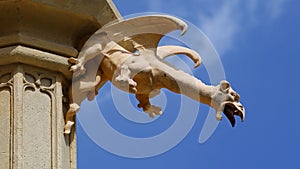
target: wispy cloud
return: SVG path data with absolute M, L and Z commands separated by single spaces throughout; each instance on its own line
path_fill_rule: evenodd
M 220 54 L 223 55 L 232 49 L 236 42 L 238 37 L 243 36 L 246 30 L 253 28 L 263 22 L 271 22 L 280 17 L 284 10 L 286 4 L 290 0 L 246 0 L 242 1 L 238 0 L 211 1 L 195 0 L 191 0 L 188 2 L 172 0 L 147 0 L 147 10 L 150 12 L 155 12 L 159 11 L 167 13 L 171 13 L 174 15 L 188 19 L 202 30 L 209 38 L 213 43 Z
M 237 5 L 236 1 L 227 1 L 227 3 L 225 3 L 217 8 L 213 11 L 211 16 L 208 16 L 203 14 L 199 14 L 199 22 L 201 26 L 201 28 L 210 39 L 216 47 L 217 48 L 219 53 L 223 53 L 230 49 L 233 42 L 234 38 L 239 31 L 239 27 L 237 15 L 234 15 L 238 12 L 236 11 L 237 7 Z
M 279 18 L 284 11 L 287 3 L 291 0 L 225 0 L 221 1 L 213 0 L 209 1 L 205 0 L 191 0 L 187 1 L 177 0 L 144 0 L 143 2 L 131 1 L 125 3 L 132 3 L 129 5 L 136 3 L 141 3 L 143 6 L 141 11 L 148 12 L 161 12 L 170 14 L 187 19 L 201 29 L 209 38 L 213 43 L 220 54 L 224 55 L 234 47 L 239 37 L 243 37 L 247 32 L 247 30 L 255 28 L 259 24 L 271 22 Z
M 285 4 L 287 0 L 273 0 L 272 3 L 268 3 L 267 9 L 270 17 L 273 19 L 275 19 L 279 17 L 283 11 L 285 6 Z
M 265 18 L 264 21 L 268 20 L 271 21 L 276 20 L 282 13 L 284 9 L 285 3 L 289 0 L 275 0 L 269 1 L 252 0 L 244 1 L 228 0 L 221 3 L 210 6 L 211 10 L 211 15 L 202 12 L 198 12 L 199 20 L 198 26 L 204 31 L 211 40 L 221 55 L 225 54 L 229 50 L 233 47 L 235 43 L 238 36 L 250 27 L 254 27 L 260 22 L 258 18 Z

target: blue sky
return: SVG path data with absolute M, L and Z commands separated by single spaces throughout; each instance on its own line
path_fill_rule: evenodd
M 200 28 L 213 43 L 220 56 L 227 79 L 241 96 L 241 101 L 246 109 L 246 118 L 243 124 L 238 119 L 236 127 L 232 128 L 226 119 L 222 120 L 213 135 L 203 144 L 199 144 L 198 139 L 208 112 L 208 107 L 200 104 L 198 115 L 194 124 L 187 136 L 177 146 L 162 154 L 147 158 L 128 158 L 115 155 L 103 149 L 88 137 L 81 126 L 77 124 L 78 142 L 78 169 L 96 169 L 100 168 L 111 169 L 127 168 L 160 169 L 168 168 L 177 169 L 187 168 L 192 169 L 217 169 L 222 168 L 229 169 L 264 169 L 268 168 L 277 169 L 287 168 L 292 169 L 299 169 L 300 145 L 299 119 L 300 115 L 298 108 L 300 104 L 299 75 L 300 19 L 300 1 L 292 0 L 247 0 L 243 1 L 231 0 L 218 1 L 214 0 L 190 0 L 186 1 L 176 0 L 127 0 L 113 0 L 123 17 L 134 13 L 153 12 L 160 12 L 176 16 L 184 19 Z M 128 136 L 141 138 L 156 135 L 168 129 L 176 119 L 176 113 L 179 97 L 166 91 L 163 100 L 167 100 L 169 106 L 165 107 L 164 115 L 150 123 L 142 124 L 131 122 L 121 116 L 114 107 L 113 102 L 107 93 L 111 93 L 109 85 L 105 85 L 99 92 L 97 99 L 105 118 L 114 129 Z M 203 65 L 193 72 L 195 76 L 209 84 L 207 69 Z M 101 128 L 94 128 L 95 132 L 102 133 Z M 132 104 L 136 106 L 136 102 L 132 98 Z M 127 144 L 120 141 L 120 145 Z

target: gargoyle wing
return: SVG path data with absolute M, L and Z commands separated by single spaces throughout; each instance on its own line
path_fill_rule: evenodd
M 166 15 L 149 15 L 147 16 L 142 16 L 116 22 L 108 24 L 104 26 L 96 32 L 93 36 L 96 36 L 104 32 L 108 35 L 109 39 L 113 40 L 119 44 L 127 50 L 134 53 L 136 49 L 135 49 L 132 43 L 127 39 L 130 39 L 146 48 L 157 48 L 158 44 L 160 40 L 164 35 L 168 33 L 176 30 L 180 30 L 182 36 L 186 31 L 188 26 L 185 22 L 179 19 L 172 16 Z

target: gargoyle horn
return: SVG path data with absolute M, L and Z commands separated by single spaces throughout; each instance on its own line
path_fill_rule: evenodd
M 194 68 L 197 68 L 201 63 L 201 58 L 199 54 L 195 51 L 185 47 L 179 46 L 175 46 L 169 45 L 167 46 L 159 46 L 157 49 L 157 54 L 161 59 L 165 59 L 166 57 L 179 54 L 183 54 L 187 56 L 192 60 L 195 62 Z
M 96 36 L 102 32 L 106 32 L 109 38 L 114 41 L 118 43 L 123 47 L 129 51 L 134 52 L 136 50 L 131 42 L 124 39 L 130 39 L 142 45 L 147 48 L 151 48 L 156 49 L 160 40 L 164 35 L 168 33 L 176 30 L 180 30 L 182 35 L 185 33 L 188 27 L 186 23 L 179 19 L 172 16 L 166 15 L 151 15 L 147 16 L 142 16 L 138 17 L 111 23 L 104 26 L 96 32 L 93 36 Z

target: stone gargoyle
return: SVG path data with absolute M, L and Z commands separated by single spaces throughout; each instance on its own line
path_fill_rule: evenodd
M 124 91 L 135 94 L 136 98 L 139 102 L 138 107 L 143 109 L 151 117 L 162 114 L 161 108 L 150 103 L 149 99 L 159 94 L 161 88 L 165 88 L 176 93 L 185 95 L 192 99 L 210 106 L 216 110 L 216 120 L 222 120 L 222 111 L 230 121 L 232 126 L 236 125 L 234 115 L 239 116 L 244 122 L 245 114 L 245 109 L 239 101 L 240 96 L 233 90 L 228 82 L 224 80 L 217 86 L 206 85 L 198 79 L 182 71 L 175 68 L 163 60 L 164 58 L 178 54 L 184 54 L 194 61 L 196 69 L 201 63 L 201 57 L 193 50 L 179 46 L 158 46 L 160 39 L 166 34 L 175 30 L 180 30 L 183 35 L 187 29 L 187 24 L 178 18 L 166 15 L 151 15 L 138 17 L 109 24 L 103 27 L 93 34 L 87 41 L 83 47 L 77 58 L 70 58 L 69 62 L 73 64 L 70 69 L 73 73 L 74 79 L 69 91 L 70 107 L 66 115 L 65 134 L 70 133 L 71 128 L 74 123 L 73 117 L 79 109 L 82 101 L 86 98 L 92 100 L 98 92 L 97 92 L 107 81 L 111 81 L 115 86 Z

